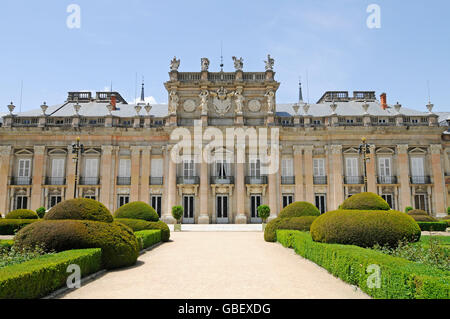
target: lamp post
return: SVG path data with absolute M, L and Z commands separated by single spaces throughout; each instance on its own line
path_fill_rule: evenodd
M 364 191 L 366 192 L 368 191 L 367 186 L 367 162 L 370 162 L 370 157 L 369 157 L 371 145 L 367 143 L 367 141 L 365 137 L 363 137 L 362 140 L 362 142 L 359 147 L 359 154 L 362 154 L 363 156 L 364 172 Z
M 76 155 L 74 157 L 73 159 L 75 163 L 75 173 L 74 192 L 74 198 L 77 198 L 77 185 L 79 176 L 78 172 L 79 160 L 80 156 L 84 153 L 84 145 L 82 144 L 80 144 L 80 137 L 77 137 L 76 143 L 72 145 L 72 153 Z

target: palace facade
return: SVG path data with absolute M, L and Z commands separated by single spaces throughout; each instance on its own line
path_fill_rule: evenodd
M 168 104 L 151 105 L 144 103 L 130 104 L 117 92 L 69 92 L 65 102 L 52 106 L 43 105 L 35 110 L 16 114 L 13 102 L 8 106 L 10 114 L 4 116 L 0 132 L 0 212 L 4 214 L 11 210 L 21 208 L 37 209 L 42 206 L 48 209 L 60 201 L 78 196 L 99 200 L 112 211 L 128 202 L 143 201 L 152 205 L 166 222 L 172 222 L 171 207 L 175 205 L 185 206 L 183 223 L 259 223 L 256 208 L 263 203 L 270 206 L 273 219 L 284 206 L 294 201 L 310 201 L 323 212 L 335 209 L 349 196 L 366 190 L 379 194 L 395 209 L 403 211 L 407 206 L 423 209 L 435 216 L 443 216 L 450 205 L 450 137 L 445 121 L 440 125 L 438 115 L 433 113 L 431 103 L 423 113 L 398 104 L 389 105 L 385 93 L 378 98 L 373 91 L 325 92 L 316 104 L 303 103 L 300 86 L 299 102 L 278 105 L 276 96 L 280 83 L 275 80 L 274 61 L 269 55 L 263 72 L 243 72 L 243 59 L 234 59 L 235 72 L 209 72 L 209 59 L 203 58 L 200 72 L 179 72 L 180 60 L 172 59 L 168 80 L 164 85 L 168 95 Z M 230 128 L 279 130 L 279 148 L 269 147 L 269 151 L 279 152 L 279 170 L 268 172 L 259 158 L 250 154 L 251 141 L 246 145 L 214 147 L 207 150 L 213 161 L 208 162 L 185 156 L 176 163 L 170 155 L 176 142 L 170 135 L 177 129 L 182 128 L 191 133 L 194 145 L 194 123 L 201 123 L 202 129 L 215 128 L 223 132 Z M 366 137 L 369 148 L 365 165 L 360 151 L 361 137 Z M 77 162 L 73 149 L 78 137 L 82 146 Z M 239 149 L 246 154 L 245 162 L 235 161 Z M 201 147 L 210 142 L 202 140 Z

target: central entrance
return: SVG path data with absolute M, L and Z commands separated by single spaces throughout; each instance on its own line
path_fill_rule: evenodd
M 183 198 L 183 206 L 184 210 L 183 221 L 184 224 L 194 224 L 194 196 L 192 195 L 184 195 Z
M 220 224 L 225 224 L 229 223 L 228 204 L 228 196 L 226 195 L 217 195 L 216 199 L 216 203 L 217 223 Z
M 261 204 L 261 202 L 262 196 L 258 194 L 252 194 L 250 200 L 251 198 L 251 208 L 250 206 L 251 212 L 251 223 L 262 223 L 262 222 L 261 218 L 258 217 L 258 213 L 257 209 Z

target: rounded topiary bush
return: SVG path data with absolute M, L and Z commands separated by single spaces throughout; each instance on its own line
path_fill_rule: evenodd
M 279 214 L 279 218 L 290 218 L 294 217 L 311 216 L 319 216 L 320 212 L 318 208 L 308 202 L 295 202 L 283 208 Z
M 132 229 L 134 232 L 139 231 L 153 229 L 160 229 L 161 231 L 161 239 L 164 243 L 165 242 L 169 241 L 170 237 L 170 230 L 167 224 L 160 220 L 156 222 L 150 222 L 143 220 L 133 219 L 129 219 L 115 218 L 115 221 L 124 224 Z
M 270 242 L 274 242 L 277 240 L 276 235 L 276 231 L 282 229 L 286 230 L 290 230 L 309 231 L 312 223 L 318 216 L 301 216 L 303 217 L 283 218 L 277 218 L 268 223 L 265 229 L 264 233 L 264 237 L 266 241 Z
M 75 199 L 70 199 L 62 202 L 54 206 L 50 211 L 45 214 L 44 219 L 47 220 L 89 220 L 105 222 L 109 223 L 113 221 L 112 215 L 108 209 L 101 203 L 92 199 L 82 198 L 77 198 Z
M 276 218 L 267 223 L 267 224 L 264 231 L 264 237 L 265 241 L 270 242 L 276 242 L 276 231 L 278 228 L 278 226 L 282 219 L 280 218 Z
M 155 210 L 149 205 L 144 202 L 132 202 L 122 206 L 118 209 L 116 211 L 114 215 L 116 218 L 139 219 L 149 221 L 153 221 L 155 222 L 159 220 L 159 217 Z
M 105 268 L 110 269 L 134 265 L 139 254 L 139 246 L 138 241 L 133 232 L 130 228 L 120 223 L 108 223 L 84 220 L 49 220 L 34 223 L 20 230 L 15 237 L 15 245 L 19 248 L 35 247 L 37 245 L 41 246 L 47 251 L 54 251 L 59 252 L 73 249 L 102 248 L 102 263 Z
M 382 197 L 378 195 L 373 193 L 368 192 L 366 193 L 360 193 L 352 196 L 344 201 L 340 208 L 344 210 L 389 210 L 391 209 L 389 205 Z
M 415 221 L 422 222 L 437 222 L 438 220 L 429 215 L 428 214 L 426 211 L 418 209 L 414 210 L 410 210 L 408 213 L 408 215 L 412 217 Z
M 411 216 L 401 212 L 392 210 L 388 211 L 354 210 L 338 210 L 329 212 L 317 218 L 311 225 L 311 235 L 314 241 L 326 243 L 332 243 L 354 245 L 365 247 L 372 247 L 376 244 L 383 246 L 387 245 L 395 248 L 400 240 L 405 240 L 409 242 L 414 242 L 420 240 L 421 231 L 418 225 Z
M 16 209 L 18 210 L 14 210 L 8 213 L 5 218 L 8 219 L 37 219 L 39 218 L 38 214 L 34 211 L 26 209 Z

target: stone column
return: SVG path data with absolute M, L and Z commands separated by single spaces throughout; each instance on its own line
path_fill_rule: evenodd
M 367 190 L 368 192 L 377 193 L 377 189 L 376 184 L 377 186 L 376 167 L 376 166 L 375 146 L 371 145 L 370 148 L 370 154 L 368 154 L 369 161 L 366 162 L 367 172 Z
M 295 201 L 303 201 L 304 199 L 304 195 L 303 174 L 303 149 L 300 145 L 295 145 L 294 147 L 293 145 L 294 157 L 294 163 L 295 185 Z
M 32 185 L 31 198 L 31 210 L 35 210 L 42 206 L 42 191 L 43 179 L 45 172 L 45 146 L 34 146 L 33 169 Z
M 141 171 L 140 192 L 140 196 L 139 200 L 144 202 L 149 203 L 150 200 L 149 195 L 150 175 L 151 169 L 151 150 L 152 148 L 153 147 L 150 146 L 142 148 L 142 167 Z
M 270 215 L 268 222 L 274 219 L 278 216 L 279 208 L 278 203 L 280 182 L 279 177 L 280 164 L 281 160 L 280 151 L 277 147 L 271 147 L 271 152 L 279 152 L 278 157 L 279 162 L 277 166 L 277 170 L 271 174 L 268 174 L 268 184 Z
M 112 212 L 114 208 L 111 202 L 111 193 L 113 189 L 112 185 L 116 184 L 115 183 L 115 174 L 112 174 L 115 170 L 112 164 L 112 154 L 113 146 L 109 145 L 102 145 L 101 165 L 100 170 L 101 178 L 100 201 L 102 203 Z
M 8 187 L 10 175 L 10 165 L 11 159 L 12 147 L 8 145 L 9 146 L 0 146 L 0 213 L 6 214 L 9 211 L 8 206 L 9 201 L 8 194 Z
M 408 148 L 408 144 L 400 144 L 402 145 L 397 145 L 398 161 L 399 179 L 398 183 L 400 184 L 400 205 L 399 210 L 404 211 L 406 207 L 411 206 L 411 192 L 409 174 L 409 165 L 408 152 L 407 154 Z
M 444 185 L 444 181 L 442 165 L 441 158 L 442 144 L 434 144 L 430 145 L 431 159 L 431 164 L 433 179 L 433 187 L 434 191 L 433 196 L 435 204 L 435 210 L 434 215 L 437 216 L 441 215 L 444 216 L 446 215 L 446 207 L 445 203 L 446 197 L 445 195 L 446 191 Z
M 329 203 L 333 206 L 328 210 L 333 210 L 338 209 L 339 205 L 341 205 L 344 199 L 343 172 L 342 149 L 342 145 L 331 145 L 331 157 L 332 163 L 330 171 L 330 179 L 329 183 L 331 187 L 333 200 Z
M 67 171 L 66 176 L 67 174 L 66 181 L 67 185 L 66 194 L 65 198 L 66 200 L 75 198 L 74 197 L 75 183 L 75 166 L 74 159 L 76 154 L 72 154 L 73 150 L 72 145 L 68 145 L 67 164 Z M 81 162 L 81 158 L 80 160 L 79 164 Z
M 305 173 L 305 181 L 306 197 L 306 201 L 314 205 L 315 201 L 314 187 L 313 172 L 313 146 L 305 146 L 304 149 L 305 153 L 304 157 Z
M 235 219 L 235 224 L 243 224 L 247 223 L 247 217 L 245 211 L 245 198 L 246 194 L 245 185 L 245 163 L 239 163 L 236 159 L 236 193 L 237 209 L 237 213 Z M 245 153 L 245 148 L 242 146 L 237 146 L 236 149 L 241 147 L 241 151 Z
M 176 173 L 177 175 L 176 165 L 171 156 L 172 145 L 167 147 L 166 156 L 166 163 L 168 163 L 168 167 L 167 190 L 167 206 L 165 212 L 162 217 L 163 221 L 170 224 L 174 224 L 175 222 L 174 218 L 173 218 L 171 213 L 172 207 L 176 205 Z
M 139 190 L 140 168 L 140 147 L 136 146 L 132 146 L 130 147 L 131 151 L 131 177 L 130 198 L 130 202 L 134 202 L 139 200 Z
M 208 205 L 209 188 L 208 173 L 208 165 L 204 158 L 200 155 L 200 187 L 199 191 L 200 201 L 200 214 L 198 220 L 198 224 L 209 224 L 210 222 L 209 212 Z M 200 154 L 201 154 L 202 150 L 200 148 Z

